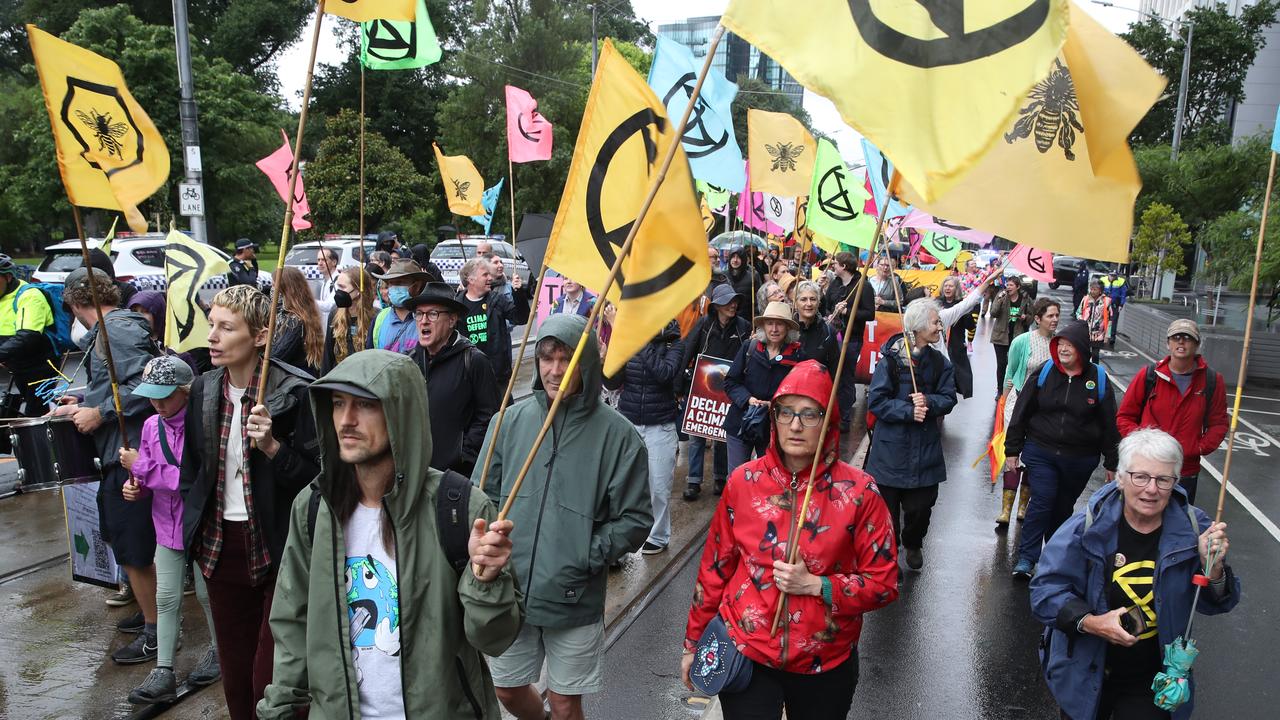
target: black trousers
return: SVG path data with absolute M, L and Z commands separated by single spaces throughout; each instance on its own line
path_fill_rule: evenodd
M 785 705 L 788 720 L 844 720 L 849 713 L 859 674 L 858 654 L 856 647 L 849 659 L 835 668 L 816 674 L 806 674 L 786 672 L 755 663 L 751 681 L 743 691 L 736 693 L 721 693 L 719 697 L 725 720 L 780 720 Z
M 995 387 L 997 396 L 1003 392 L 1004 380 L 1008 363 L 1009 345 L 992 344 L 996 355 L 996 382 Z
M 1153 701 L 1153 693 L 1150 688 L 1150 683 L 1132 683 L 1122 684 L 1104 681 L 1099 700 L 1098 710 L 1094 720 L 1169 720 L 1171 714 L 1156 706 Z M 1072 718 L 1060 712 L 1061 720 L 1088 720 L 1083 718 Z
M 1181 476 L 1178 483 L 1183 487 L 1187 495 L 1189 504 L 1194 505 L 1195 501 L 1198 482 L 1199 473 L 1187 476 Z
M 893 523 L 895 535 L 903 547 L 910 549 L 921 549 L 930 522 L 932 509 L 938 497 L 939 486 L 935 484 L 927 487 L 905 489 L 878 485 L 879 491 L 889 510 Z

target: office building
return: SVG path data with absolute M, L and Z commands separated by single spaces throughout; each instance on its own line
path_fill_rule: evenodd
M 788 95 L 799 106 L 803 100 L 803 86 L 775 61 L 732 32 L 726 32 L 713 59 L 712 69 L 735 82 L 742 76 L 757 78 L 773 90 Z M 658 25 L 657 34 L 677 41 L 691 49 L 696 59 L 700 61 L 705 57 L 713 34 L 720 20 L 719 15 L 686 19 L 682 22 Z

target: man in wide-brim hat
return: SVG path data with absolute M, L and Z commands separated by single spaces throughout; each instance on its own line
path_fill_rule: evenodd
M 413 307 L 407 304 L 410 299 L 421 292 L 429 277 L 414 260 L 395 259 L 386 273 L 371 273 L 384 287 L 386 291 L 384 298 L 386 305 L 377 315 L 373 328 L 370 348 L 383 349 L 410 355 L 418 346 L 417 329 L 413 316 Z

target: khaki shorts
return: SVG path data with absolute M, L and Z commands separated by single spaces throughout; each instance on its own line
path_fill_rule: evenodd
M 540 679 L 545 659 L 547 688 L 561 695 L 587 695 L 603 690 L 602 656 L 604 622 L 600 620 L 594 624 L 571 628 L 545 628 L 525 623 L 513 644 L 502 656 L 488 658 L 495 687 L 503 688 L 521 687 L 535 683 Z

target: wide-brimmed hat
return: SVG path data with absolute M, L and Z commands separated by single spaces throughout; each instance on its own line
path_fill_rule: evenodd
M 402 306 L 405 309 L 415 309 L 420 306 L 429 304 L 442 306 L 460 317 L 466 314 L 468 310 L 466 306 L 456 299 L 454 287 L 442 282 L 428 282 L 424 287 L 421 293 L 408 299 Z
M 754 327 L 758 328 L 762 326 L 763 321 L 772 319 L 784 321 L 792 330 L 799 330 L 799 324 L 794 318 L 791 307 L 788 303 L 780 301 L 771 301 L 767 306 L 764 312 L 759 316 L 755 318 L 753 323 Z
M 710 299 L 710 303 L 715 306 L 725 306 L 731 303 L 741 303 L 744 298 L 740 293 L 736 293 L 729 284 L 720 283 L 713 288 Z
M 377 280 L 388 281 L 403 279 L 428 281 L 431 277 L 412 259 L 394 259 L 386 273 L 371 273 Z
M 195 377 L 194 372 L 186 362 L 175 356 L 163 355 L 154 358 L 148 362 L 142 374 L 141 383 L 133 389 L 131 394 L 150 399 L 166 399 L 179 388 L 193 384 Z

